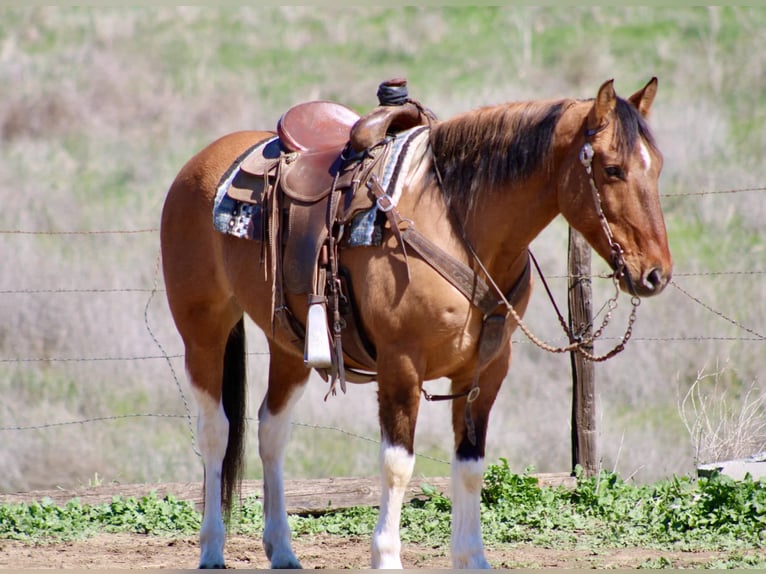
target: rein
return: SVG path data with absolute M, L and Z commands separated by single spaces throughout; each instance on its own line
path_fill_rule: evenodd
M 458 223 L 462 238 L 471 255 L 500 297 L 508 312 L 517 323 L 522 332 L 538 347 L 548 352 L 557 353 L 577 352 L 591 362 L 603 362 L 623 351 L 627 342 L 632 335 L 632 328 L 636 318 L 637 310 L 641 299 L 634 295 L 631 299 L 632 307 L 626 330 L 619 343 L 604 355 L 596 355 L 587 350 L 602 334 L 612 317 L 612 313 L 616 309 L 620 292 L 619 279 L 625 272 L 625 265 L 622 248 L 615 240 L 608 221 L 603 210 L 600 194 L 593 174 L 592 163 L 594 152 L 591 144 L 586 140 L 606 128 L 608 124 L 604 124 L 598 128 L 585 130 L 586 142 L 580 151 L 579 158 L 587 174 L 598 217 L 612 251 L 612 264 L 615 270 L 612 276 L 616 294 L 606 302 L 607 311 L 601 324 L 590 337 L 583 338 L 582 333 L 592 325 L 582 326 L 576 335 L 568 325 L 558 307 L 537 261 L 530 251 L 530 255 L 569 342 L 567 346 L 559 347 L 551 346 L 540 339 L 529 329 L 511 303 L 503 297 L 502 292 L 496 284 L 476 253 L 466 235 L 463 226 Z M 435 165 L 438 180 L 441 185 L 441 175 Z
M 608 310 L 601 325 L 588 339 L 583 341 L 581 334 L 574 336 L 558 311 L 560 321 L 571 342 L 575 341 L 577 345 L 576 350 L 587 359 L 594 362 L 599 362 L 607 360 L 624 350 L 625 345 L 632 335 L 632 328 L 636 319 L 637 309 L 640 304 L 640 298 L 635 295 L 631 295 L 631 303 L 632 307 L 625 333 L 620 342 L 612 350 L 601 356 L 596 356 L 586 350 L 583 346 L 591 346 L 594 340 L 600 337 L 604 329 L 610 320 L 612 313 L 617 306 L 617 301 L 620 293 L 619 280 L 625 273 L 626 266 L 623 255 L 623 249 L 615 240 L 608 221 L 603 211 L 601 199 L 592 168 L 594 153 L 592 145 L 586 140 L 606 128 L 608 122 L 595 129 L 585 129 L 586 142 L 581 149 L 579 156 L 580 161 L 587 173 L 598 217 L 609 244 L 612 254 L 612 263 L 614 270 L 612 277 L 615 288 L 615 295 L 606 302 Z M 581 327 L 581 332 L 587 329 L 590 325 Z M 543 279 L 544 284 L 550 295 L 547 285 Z

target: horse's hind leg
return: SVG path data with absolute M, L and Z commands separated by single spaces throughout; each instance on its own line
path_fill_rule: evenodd
M 163 241 L 163 255 L 168 299 L 175 323 L 184 343 L 187 374 L 198 408 L 197 437 L 204 468 L 204 512 L 200 535 L 200 568 L 224 568 L 223 548 L 225 540 L 224 509 L 228 512 L 232 501 L 232 493 L 238 483 L 242 466 L 242 448 L 245 428 L 245 336 L 242 310 L 230 299 L 220 281 L 192 273 L 195 269 L 194 265 L 184 266 L 184 255 L 204 253 L 203 249 L 171 249 L 179 244 Z M 203 264 L 198 267 L 207 272 Z
M 233 500 L 233 492 L 241 478 L 245 416 L 245 342 L 244 323 L 241 317 L 230 321 L 198 322 L 194 338 L 185 338 L 187 372 L 198 407 L 197 437 L 204 468 L 204 508 L 203 521 L 200 532 L 200 568 L 224 568 L 223 548 L 225 541 L 224 515 L 230 511 Z
M 471 423 L 474 429 L 474 443 L 469 436 L 466 421 L 466 399 L 462 398 L 454 401 L 452 414 L 455 437 L 455 450 L 451 467 L 452 511 L 451 546 L 453 567 L 473 569 L 491 568 L 485 557 L 481 531 L 480 501 L 485 463 L 486 435 L 490 411 L 508 368 L 509 352 L 488 365 L 480 377 L 480 393 L 471 406 Z
M 284 351 L 275 344 L 271 344 L 268 390 L 259 410 L 259 426 L 258 430 L 259 452 L 263 467 L 264 508 L 265 524 L 263 536 L 264 548 L 273 568 L 301 568 L 300 562 L 296 558 L 291 545 L 291 534 L 287 519 L 284 490 L 283 473 L 284 456 L 290 435 L 292 410 L 302 395 L 310 372 L 304 365 L 303 358 L 299 355 Z
M 197 437 L 204 468 L 204 502 L 203 521 L 200 531 L 200 557 L 199 568 L 224 568 L 223 550 L 225 541 L 225 530 L 222 512 L 221 482 L 222 464 L 225 455 L 229 424 L 224 412 L 222 403 L 194 385 L 193 388 L 198 407 Z

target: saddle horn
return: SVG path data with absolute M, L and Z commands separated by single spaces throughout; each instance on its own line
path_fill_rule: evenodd
M 380 105 L 376 108 L 362 117 L 352 126 L 349 139 L 352 150 L 358 153 L 375 145 L 384 140 L 387 134 L 403 131 L 427 123 L 435 117 L 418 104 L 409 98 L 406 79 L 398 78 L 380 83 L 377 94 Z

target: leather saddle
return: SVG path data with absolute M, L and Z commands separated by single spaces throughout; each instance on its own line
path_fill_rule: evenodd
M 331 101 L 311 101 L 298 104 L 287 110 L 279 119 L 277 125 L 277 132 L 282 143 L 289 150 L 299 152 L 311 150 L 336 149 L 342 148 L 348 142 L 351 129 L 359 119 L 359 115 L 348 107 Z
M 292 293 L 312 293 L 317 279 L 315 271 L 321 248 L 334 224 L 347 222 L 356 214 L 375 204 L 375 197 L 366 189 L 360 189 L 377 167 L 382 167 L 381 160 L 385 154 L 388 135 L 427 123 L 428 119 L 415 104 L 409 102 L 400 106 L 380 106 L 361 118 L 346 106 L 328 101 L 312 101 L 296 105 L 283 114 L 277 124 L 278 137 L 244 159 L 228 193 L 233 199 L 263 207 L 270 192 L 281 194 L 282 209 L 287 212 L 287 226 L 282 235 L 284 247 L 282 263 L 285 287 Z M 334 188 L 341 193 L 342 199 L 329 214 L 329 197 Z

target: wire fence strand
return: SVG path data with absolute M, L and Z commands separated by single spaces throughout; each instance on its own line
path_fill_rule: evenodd
M 166 292 L 159 285 L 159 274 L 160 258 L 158 254 L 153 287 L 80 287 L 62 288 L 40 287 L 0 289 L 1 295 L 141 294 L 149 294 L 144 310 L 145 327 L 160 353 L 128 356 L 65 357 L 14 357 L 0 358 L 0 364 L 105 362 L 109 361 L 124 362 L 162 360 L 166 362 L 174 380 L 182 402 L 184 413 L 138 413 L 98 416 L 68 421 L 48 422 L 37 424 L 0 426 L 0 432 L 43 431 L 69 426 L 137 419 L 185 420 L 194 452 L 199 456 L 193 427 L 191 409 L 172 361 L 183 358 L 183 353 L 167 353 L 150 326 L 148 313 L 155 294 Z M 670 283 L 681 294 L 706 310 L 751 336 L 689 336 L 633 337 L 632 341 L 639 342 L 744 341 L 762 342 L 766 337 L 757 330 L 730 317 L 681 286 L 675 280 Z M 38 230 L 8 229 L 0 230 L 0 235 L 17 236 L 77 236 L 138 235 L 155 234 L 159 232 L 157 227 L 132 229 L 74 230 Z M 674 278 L 763 276 L 765 269 L 745 270 L 682 271 L 674 273 Z M 733 189 L 670 193 L 660 197 L 663 199 L 711 196 L 766 191 L 766 187 L 743 187 Z M 293 426 L 297 427 L 338 433 L 347 437 L 380 445 L 380 440 L 334 426 L 320 425 L 294 421 Z M 418 456 L 449 465 L 447 461 L 424 454 Z M 250 351 L 247 355 L 266 356 L 268 351 Z M 570 275 L 550 275 L 550 279 L 569 279 Z M 523 344 L 528 341 L 514 338 L 514 343 Z M 598 274 L 592 274 L 589 279 L 605 278 Z M 612 338 L 604 337 L 605 341 Z
M 139 288 L 74 288 L 70 289 L 62 288 L 55 289 L 51 288 L 42 288 L 38 289 L 4 289 L 0 290 L 0 294 L 31 294 L 35 295 L 42 294 L 92 294 L 96 293 L 101 294 L 137 293 L 144 294 L 155 292 L 156 293 L 164 293 L 165 289 Z
M 711 190 L 695 192 L 679 192 L 661 195 L 661 198 L 683 197 L 702 196 L 712 195 L 733 194 L 747 192 L 761 192 L 766 191 L 766 187 L 746 187 L 744 188 L 740 188 L 724 190 Z
M 143 229 L 92 230 L 64 230 L 60 231 L 46 230 L 0 230 L 0 235 L 40 235 L 61 236 L 82 235 L 80 236 L 97 235 L 112 235 L 137 234 L 158 233 L 160 228 L 147 228 Z
M 76 288 L 32 288 L 0 289 L 0 294 L 26 294 L 30 295 L 49 294 L 118 294 L 125 293 L 148 294 L 153 293 L 157 294 L 167 292 L 162 287 L 150 287 L 112 288 L 92 288 L 88 287 Z M 766 270 L 721 270 L 719 271 L 696 271 L 680 272 L 674 271 L 673 278 L 686 277 L 749 276 L 766 275 Z M 610 276 L 601 274 L 580 275 L 558 274 L 546 275 L 546 279 L 592 279 L 600 279 L 611 280 Z
M 185 419 L 190 422 L 192 418 L 190 414 L 158 413 L 130 413 L 119 415 L 97 416 L 73 420 L 24 425 L 16 425 L 0 426 L 0 432 L 46 431 L 71 426 L 82 426 L 95 423 L 122 421 L 132 419 L 150 419 L 173 420 Z M 369 443 L 380 447 L 381 443 L 380 439 L 374 438 L 335 426 L 296 421 L 292 421 L 291 426 L 298 428 L 302 428 L 314 431 L 318 430 L 336 433 L 351 438 Z M 451 463 L 443 459 L 422 453 L 416 452 L 417 457 L 448 465 Z M 200 456 L 192 435 L 192 443 L 195 453 Z M 248 423 L 257 422 L 253 417 L 247 417 Z
M 149 234 L 157 233 L 161 230 L 157 227 L 146 227 L 148 228 L 126 229 L 82 230 L 35 230 L 13 229 L 0 229 L 0 235 L 42 235 L 59 236 L 78 235 L 82 236 L 95 235 Z M 670 198 L 697 197 L 702 196 L 733 194 L 751 192 L 762 192 L 766 191 L 766 187 L 754 186 L 721 190 L 705 190 L 694 192 L 677 192 L 660 195 L 661 199 Z
M 700 298 L 696 297 L 683 288 L 678 285 L 675 281 L 671 281 L 671 285 L 690 299 L 701 306 L 708 311 L 714 314 L 735 326 L 753 335 L 761 340 L 766 340 L 766 336 L 765 336 L 751 328 L 746 326 L 740 322 L 733 319 L 704 302 Z

